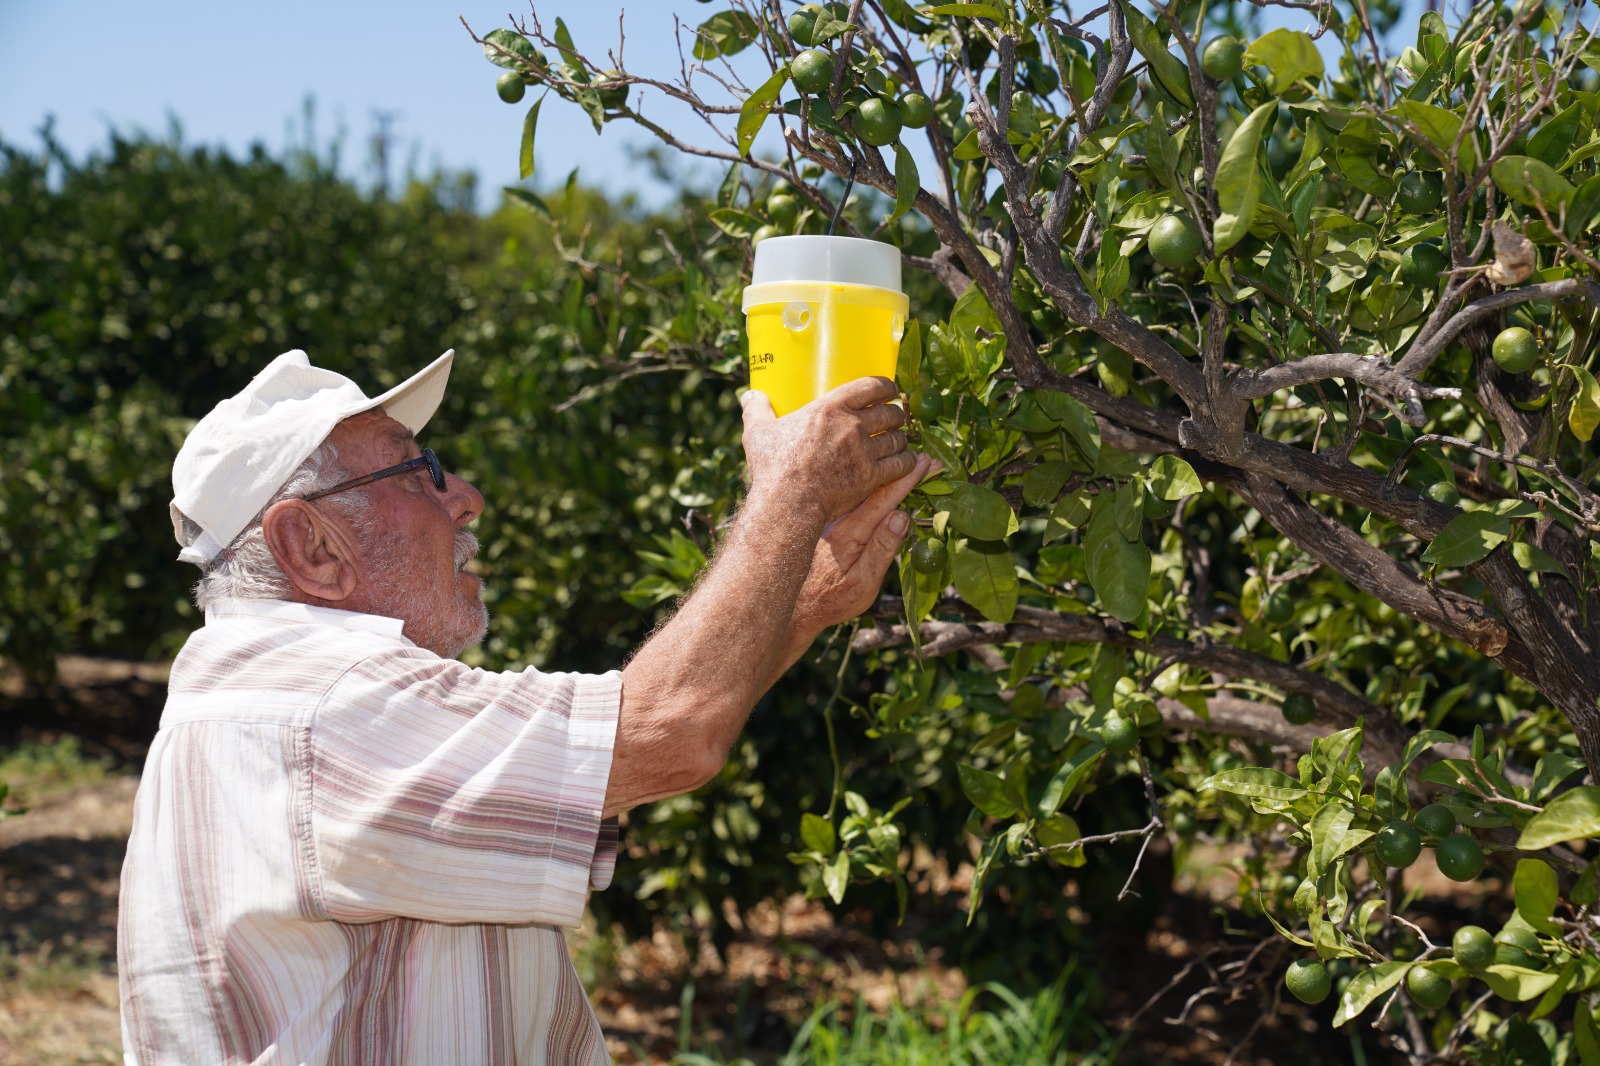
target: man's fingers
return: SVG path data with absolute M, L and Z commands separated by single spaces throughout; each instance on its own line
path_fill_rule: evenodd
M 860 413 L 861 425 L 869 435 L 876 435 L 904 425 L 906 421 L 905 410 L 895 404 L 883 403 L 867 408 Z
M 911 473 L 880 486 L 855 508 L 837 520 L 826 534 L 837 544 L 863 545 L 874 531 L 903 501 L 932 465 L 932 459 L 924 455 L 916 455 Z
M 883 433 L 869 438 L 866 443 L 866 448 L 869 458 L 879 460 L 905 450 L 907 443 L 906 435 L 900 431 L 896 430 Z
M 831 402 L 837 402 L 848 408 L 860 409 L 894 400 L 899 395 L 897 387 L 891 379 L 883 377 L 863 377 L 851 381 L 837 387 L 829 392 L 825 399 Z

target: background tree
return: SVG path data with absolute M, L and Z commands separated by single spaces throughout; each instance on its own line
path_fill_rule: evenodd
M 1487 3 L 1406 26 L 1398 56 L 1382 45 L 1395 11 L 1306 0 L 1270 5 L 1302 12 L 1309 29 L 1259 31 L 1252 11 L 1118 2 L 1082 14 L 1037 0 L 911 6 L 899 0 L 800 6 L 736 1 L 700 26 L 679 81 L 597 60 L 536 14 L 480 39 L 488 58 L 537 90 L 521 148 L 530 168 L 539 107 L 550 93 L 730 168 L 709 218 L 733 238 L 822 230 L 851 181 L 872 191 L 844 208 L 838 231 L 890 240 L 948 295 L 920 301 L 898 367 L 927 449 L 947 467 L 912 498 L 920 532 L 874 619 L 849 635 L 878 681 L 854 708 L 903 777 L 879 808 L 836 778 L 831 802 L 802 819 L 800 860 L 815 890 L 841 901 L 850 882 L 900 881 L 903 803 L 956 781 L 970 804 L 959 822 L 979 840 L 971 913 L 993 878 L 1013 887 L 1111 862 L 1132 890 L 1150 845 L 1174 839 L 1180 861 L 1198 815 L 1211 839 L 1241 841 L 1241 892 L 1282 934 L 1215 968 L 1214 992 L 1260 984 L 1272 998 L 1290 952 L 1289 991 L 1314 1002 L 1339 983 L 1338 1025 L 1371 1009 L 1411 1059 L 1600 1061 L 1594 1003 L 1596 875 L 1578 842 L 1600 834 L 1600 789 L 1562 784 L 1600 761 L 1593 434 L 1600 421 L 1600 390 L 1593 373 L 1600 180 L 1595 47 L 1579 4 Z M 1399 885 L 1425 844 L 1445 877 L 1468 881 L 1488 864 L 1506 893 L 1497 938 Z M 713 133 L 691 142 L 645 113 L 641 87 L 689 104 Z M 690 303 L 716 291 L 732 309 L 740 278 L 714 272 Z M 777 159 L 747 154 L 769 123 L 783 136 Z M 925 139 L 930 174 L 904 144 Z

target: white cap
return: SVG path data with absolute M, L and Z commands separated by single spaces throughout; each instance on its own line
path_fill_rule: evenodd
M 751 287 L 772 283 L 797 281 L 862 285 L 901 292 L 901 253 L 897 247 L 883 242 L 842 236 L 798 235 L 769 237 L 755 245 Z
M 182 545 L 183 517 L 200 525 L 202 535 L 179 553 L 178 559 L 203 567 L 223 551 L 246 527 L 342 419 L 379 408 L 415 433 L 422 430 L 441 402 L 453 359 L 453 350 L 447 351 L 411 378 L 377 398 L 368 398 L 352 380 L 335 372 L 311 366 L 305 351 L 293 350 L 276 357 L 239 394 L 221 401 L 191 429 L 173 464 L 174 497 L 170 506 L 175 536 Z

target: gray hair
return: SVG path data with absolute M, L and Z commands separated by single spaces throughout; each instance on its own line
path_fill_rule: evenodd
M 283 599 L 291 592 L 291 585 L 268 548 L 262 525 L 264 513 L 281 500 L 305 496 L 332 487 L 348 476 L 339 461 L 339 448 L 330 440 L 324 440 L 226 549 L 208 564 L 194 590 L 194 602 L 202 610 L 222 599 Z M 347 517 L 362 520 L 371 506 L 359 493 L 346 500 L 340 500 L 339 505 Z M 183 515 L 181 541 L 184 546 L 191 544 L 202 533 L 201 526 Z

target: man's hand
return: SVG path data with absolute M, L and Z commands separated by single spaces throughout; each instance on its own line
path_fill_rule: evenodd
M 849 381 L 780 420 L 774 415 L 768 398 L 755 389 L 744 395 L 744 446 L 752 477 L 752 490 L 792 492 L 797 500 L 818 508 L 823 521 L 832 521 L 851 511 L 881 486 L 909 475 L 915 460 L 906 450 L 906 437 L 898 428 L 905 423 L 905 413 L 891 402 L 898 394 L 892 380 L 874 377 Z
M 827 627 L 856 617 L 871 608 L 882 586 L 884 575 L 901 547 L 909 527 L 909 517 L 897 508 L 911 490 L 933 469 L 933 459 L 919 454 L 910 473 L 879 488 L 862 503 L 829 526 L 821 538 L 796 606 L 795 627 L 797 633 L 811 636 Z

